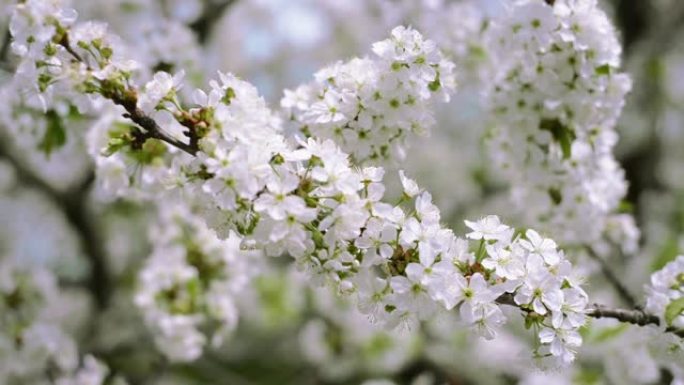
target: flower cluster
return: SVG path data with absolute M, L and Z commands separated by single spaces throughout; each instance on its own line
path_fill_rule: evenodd
M 192 361 L 200 356 L 207 341 L 206 333 L 210 333 L 210 344 L 215 347 L 220 346 L 225 338 L 237 324 L 238 314 L 234 299 L 249 281 L 252 252 L 242 249 L 240 237 L 232 232 L 226 240 L 219 240 L 213 231 L 207 228 L 202 220 L 179 208 L 160 213 L 160 222 L 152 230 L 150 236 L 154 249 L 141 272 L 135 302 L 142 312 L 147 325 L 152 329 L 156 343 L 161 352 L 174 361 Z
M 31 0 L 16 4 L 10 24 L 10 30 L 13 37 L 12 49 L 21 59 L 15 74 L 32 96 L 38 99 L 46 110 L 51 106 L 54 95 L 70 98 L 73 104 L 84 110 L 92 104 L 85 94 L 90 93 L 110 94 L 121 92 L 121 83 L 130 78 L 130 71 L 137 66 L 134 61 L 120 59 L 125 50 L 118 39 L 107 33 L 107 26 L 102 23 L 92 22 L 76 23 L 77 15 L 75 10 L 65 7 L 62 0 L 49 1 Z
M 620 201 L 626 192 L 624 173 L 611 152 L 618 139 L 614 127 L 631 85 L 629 76 L 618 72 L 621 51 L 613 27 L 594 1 L 556 1 L 553 7 L 541 0 L 530 0 L 514 4 L 507 15 L 497 20 L 488 33 L 489 45 L 488 51 L 495 55 L 496 66 L 486 101 L 493 117 L 492 128 L 487 138 L 493 158 L 511 184 L 513 200 L 530 224 L 542 224 L 564 243 L 595 242 L 604 230 L 608 219 L 618 208 Z
M 149 140 L 143 141 L 139 139 L 140 130 L 128 120 L 122 117 L 122 113 L 119 108 L 112 106 L 100 110 L 98 118 L 91 123 L 86 135 L 87 149 L 95 164 L 95 170 L 97 177 L 100 182 L 96 187 L 99 196 L 106 200 L 122 197 L 133 200 L 149 199 L 166 190 L 168 184 L 174 184 L 174 176 L 171 172 L 170 166 L 172 161 L 175 157 L 180 157 L 179 150 L 165 145 L 160 140 Z M 174 135 L 182 136 L 180 129 L 176 129 Z M 165 118 L 169 122 L 168 116 L 159 114 L 161 118 Z M 166 124 L 167 130 L 171 130 L 173 126 Z
M 673 326 L 679 328 L 684 328 L 684 256 L 680 255 L 660 270 L 651 275 L 650 285 L 647 286 L 647 297 L 646 310 L 660 318 L 662 327 Z
M 384 202 L 384 170 L 373 166 L 359 169 L 354 166 L 381 149 L 374 144 L 351 156 L 334 143 L 326 132 L 312 132 L 308 138 L 288 140 L 281 135 L 281 121 L 270 111 L 253 86 L 231 75 L 219 74 L 219 81 L 210 82 L 210 91 L 195 90 L 192 108 L 184 108 L 178 97 L 183 78 L 159 71 L 143 88 L 135 85 L 134 66 L 124 68 L 98 27 L 81 34 L 77 52 L 69 43 L 84 25 L 67 28 L 61 25 L 58 51 L 70 53 L 69 67 L 81 76 L 60 79 L 77 89 L 109 99 L 125 110 L 126 125 L 113 119 L 102 125 L 109 139 L 101 154 L 142 157 L 163 171 L 149 174 L 154 191 L 147 194 L 167 203 L 180 201 L 185 210 L 165 216 L 153 235 L 156 248 L 140 277 L 141 284 L 136 300 L 162 351 L 173 360 L 193 360 L 200 355 L 207 339 L 200 329 L 215 324 L 221 325 L 211 342 L 220 343 L 225 330 L 233 327 L 237 318 L 232 299 L 247 278 L 245 249 L 258 248 L 273 256 L 289 254 L 314 282 L 330 285 L 340 293 L 353 295 L 361 310 L 381 325 L 411 327 L 441 311 L 458 309 L 464 322 L 489 338 L 505 320 L 500 304 L 521 307 L 527 324 L 541 327 L 539 338 L 543 349 L 563 363 L 570 363 L 581 340 L 576 330 L 582 325 L 586 294 L 580 289 L 567 260 L 552 241 L 531 230 L 520 235 L 493 216 L 467 224 L 473 231 L 464 240 L 440 224 L 440 213 L 429 194 L 400 172 L 403 198 L 395 204 Z M 434 46 L 412 30 L 397 28 L 390 39 L 374 45 L 378 61 L 353 61 L 354 81 L 338 79 L 336 71 L 323 71 L 319 99 L 300 116 L 314 125 L 345 122 L 355 133 L 370 121 L 374 127 L 412 129 L 417 120 L 429 118 L 428 100 L 434 91 L 447 95 L 452 85 L 451 64 L 441 59 Z M 196 213 L 225 240 L 221 241 L 191 214 Z M 373 83 L 360 82 L 357 75 L 374 73 Z M 128 185 L 122 180 L 115 184 L 126 194 Z M 396 135 L 376 137 L 383 144 Z M 385 106 L 375 111 L 371 100 Z M 42 23 L 53 23 L 48 16 Z
M 9 258 L 3 258 L 0 263 L 0 381 L 4 384 L 47 383 L 51 380 L 58 385 L 103 385 L 108 374 L 108 369 L 91 356 L 84 356 L 84 367 L 80 367 L 78 352 L 75 341 L 57 323 L 49 305 L 58 299 L 58 287 L 54 276 L 46 270 L 36 267 L 23 266 Z
M 403 157 L 405 153 L 405 140 L 409 134 L 424 134 L 434 123 L 430 103 L 435 93 L 447 102 L 455 86 L 453 69 L 455 64 L 445 60 L 433 42 L 425 39 L 415 30 L 400 26 L 392 30 L 390 38 L 373 44 L 373 51 L 376 57 L 359 59 L 336 63 L 317 72 L 313 83 L 303 85 L 292 91 L 286 90 L 281 105 L 291 117 L 296 128 L 308 137 L 331 138 L 358 163 Z

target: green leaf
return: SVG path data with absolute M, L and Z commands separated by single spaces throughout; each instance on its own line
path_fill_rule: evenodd
M 680 250 L 678 237 L 674 236 L 670 236 L 656 257 L 651 264 L 651 270 L 656 271 L 661 269 L 668 263 L 676 258 L 679 254 Z
M 430 91 L 434 92 L 438 91 L 441 87 L 441 83 L 438 75 L 434 80 L 428 84 L 428 87 Z
M 129 154 L 128 154 L 131 158 L 144 165 L 148 165 L 151 164 L 166 154 L 167 149 L 166 145 L 162 142 L 156 139 L 147 139 L 140 150 L 131 150 Z
M 634 205 L 630 202 L 626 200 L 622 200 L 619 204 L 617 211 L 620 213 L 630 214 L 634 213 Z
M 665 319 L 667 326 L 671 326 L 673 321 L 680 315 L 684 312 L 684 297 L 678 299 L 673 301 L 666 307 L 665 312 Z
M 597 75 L 609 75 L 611 72 L 611 67 L 609 64 L 605 64 L 598 67 L 596 67 L 595 71 Z
M 53 110 L 49 110 L 46 114 L 46 129 L 44 137 L 38 145 L 38 149 L 44 152 L 48 156 L 55 150 L 61 148 L 66 142 L 66 130 L 60 116 Z
M 534 324 L 534 320 L 533 319 L 529 317 L 525 317 L 524 320 L 524 325 L 525 329 L 529 330 Z
M 591 341 L 599 343 L 608 341 L 620 335 L 630 327 L 626 324 L 622 324 L 614 327 L 609 327 L 603 328 L 599 330 L 591 337 Z
M 570 158 L 571 154 L 571 149 L 572 143 L 576 137 L 574 131 L 561 123 L 559 119 L 543 119 L 540 124 L 540 129 L 549 131 L 554 139 L 560 146 L 563 154 L 563 158 L 566 159 Z
M 548 193 L 550 197 L 555 205 L 559 205 L 562 201 L 562 194 L 560 190 L 560 189 L 553 187 L 548 189 Z
M 573 383 L 579 385 L 595 385 L 602 384 L 603 372 L 594 368 L 582 368 L 573 376 Z

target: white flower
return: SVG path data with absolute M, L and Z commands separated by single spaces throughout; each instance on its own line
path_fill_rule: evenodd
M 476 222 L 472 222 L 467 220 L 464 221 L 466 225 L 473 231 L 465 235 L 467 238 L 475 240 L 483 239 L 487 241 L 492 240 L 502 240 L 509 239 L 512 234 L 511 229 L 507 226 L 501 223 L 498 217 L 499 216 L 489 215 Z
M 567 327 L 565 328 L 578 328 L 584 325 L 586 317 L 585 312 L 584 314 L 588 302 L 588 298 L 586 294 L 583 290 L 575 288 L 562 289 L 563 301 L 560 309 L 552 312 L 552 326 L 555 328 Z
M 395 227 L 387 223 L 380 218 L 372 217 L 368 221 L 362 235 L 354 241 L 355 246 L 368 251 L 364 255 L 363 265 L 368 266 L 378 264 L 388 260 L 394 252 L 394 248 L 388 243 L 395 240 L 397 231 Z
M 408 269 L 407 267 L 406 276 L 395 276 L 391 278 L 390 285 L 394 293 L 392 296 L 392 303 L 400 310 L 408 311 L 414 314 L 421 319 L 428 319 L 436 310 L 436 304 L 429 294 L 428 289 L 422 282 L 423 278 L 423 270 L 418 268 Z
M 522 239 L 519 243 L 533 254 L 538 255 L 543 258 L 546 263 L 550 265 L 555 265 L 560 262 L 560 258 L 558 254 L 556 243 L 552 240 L 547 238 L 542 238 L 536 231 L 529 229 L 526 233 L 527 240 Z
M 661 270 L 657 271 L 651 275 L 650 284 L 646 287 L 647 295 L 646 310 L 659 316 L 661 320 L 661 325 L 667 325 L 665 318 L 665 313 L 667 308 L 672 301 L 679 300 L 684 296 L 684 256 L 680 255 L 674 260 L 665 265 Z M 684 327 L 684 314 L 678 314 L 672 321 L 671 325 L 678 327 Z
M 173 76 L 165 72 L 156 72 L 152 80 L 147 83 L 138 98 L 138 105 L 146 114 L 150 114 L 158 107 L 159 103 L 169 96 L 172 91 L 177 92 L 182 84 L 184 75 L 184 71 L 181 71 Z
M 558 311 L 561 309 L 563 296 L 558 279 L 549 273 L 537 263 L 532 263 L 532 268 L 528 261 L 528 273 L 514 298 L 516 303 L 520 305 L 532 305 L 532 309 L 537 313 L 541 315 L 546 315 L 548 310 L 553 311 Z
M 417 242 L 417 246 L 421 263 L 427 266 L 431 265 L 434 261 L 437 254 L 437 251 L 434 244 L 436 234 L 440 228 L 438 225 L 420 222 L 414 218 L 409 218 L 405 223 L 399 238 L 403 246 L 413 247 L 414 242 Z
M 420 189 L 415 181 L 405 176 L 405 172 L 402 170 L 400 170 L 399 173 L 401 183 L 403 187 L 404 194 L 410 198 L 412 198 L 416 196 L 420 193 Z
M 488 258 L 483 259 L 482 264 L 485 268 L 495 270 L 495 273 L 500 277 L 508 279 L 517 279 L 523 277 L 525 274 L 524 262 L 521 255 L 517 252 L 506 249 L 498 245 L 487 245 L 486 247 Z
M 468 279 L 456 279 L 447 289 L 449 292 L 447 299 L 448 303 L 453 304 L 463 303 L 460 310 L 461 316 L 465 319 L 473 319 L 473 313 L 476 309 L 478 305 L 489 303 L 494 301 L 496 294 L 492 292 L 483 276 L 479 273 L 475 273 Z
M 255 201 L 254 206 L 255 211 L 260 212 L 267 212 L 270 217 L 275 220 L 280 221 L 284 220 L 289 214 L 301 222 L 313 220 L 315 217 L 316 209 L 308 208 L 302 198 L 291 194 L 299 186 L 299 180 L 295 175 L 288 173 L 283 173 L 280 177 L 275 178 L 267 183 L 268 193 L 263 194 Z
M 487 339 L 493 339 L 496 335 L 496 329 L 502 325 L 507 320 L 500 308 L 496 304 L 489 302 L 475 304 L 469 312 L 462 313 L 464 321 L 474 327 L 478 334 Z
M 559 358 L 560 361 L 565 364 L 569 364 L 574 360 L 576 353 L 575 349 L 581 345 L 582 339 L 579 333 L 573 329 L 553 329 L 546 327 L 539 332 L 539 339 L 542 344 L 549 344 L 549 350 L 552 355 Z

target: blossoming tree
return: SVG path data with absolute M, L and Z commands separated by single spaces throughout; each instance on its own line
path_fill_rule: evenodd
M 454 333 L 466 332 L 505 345 L 514 335 L 519 344 L 515 378 L 531 382 L 536 366 L 571 373 L 582 369 L 583 341 L 613 340 L 626 330 L 647 335 L 665 354 L 637 350 L 679 383 L 684 380 L 684 367 L 678 356 L 684 337 L 684 255 L 667 261 L 650 278 L 643 295 L 638 297 L 606 260 L 614 253 L 637 254 L 639 233 L 633 217 L 623 209 L 628 183 L 614 152 L 618 137 L 615 128 L 632 81 L 621 69 L 621 47 L 609 18 L 593 0 L 513 1 L 490 13 L 479 0 L 441 4 L 377 4 L 383 20 L 374 25 L 385 36 L 371 45 L 368 55 L 326 65 L 300 86 L 285 90 L 279 105 L 269 105 L 252 84 L 224 70 L 204 82 L 212 49 L 220 50 L 221 39 L 206 44 L 211 23 L 230 2 L 160 1 L 118 2 L 108 11 L 89 1 L 25 0 L 4 5 L 10 23 L 3 58 L 10 76 L 2 80 L 2 121 L 11 145 L 51 163 L 81 152 L 92 162 L 94 187 L 79 195 L 33 179 L 70 207 L 66 217 L 73 223 L 94 227 L 81 217 L 89 204 L 101 210 L 124 205 L 141 217 L 122 215 L 123 228 L 142 220 L 148 244 L 137 263 L 120 262 L 134 281 L 115 298 L 110 288 L 126 281 L 112 277 L 102 259 L 92 258 L 88 284 L 100 314 L 91 316 L 90 331 L 80 335 L 56 318 L 51 305 L 64 301 L 69 285 L 44 266 L 8 254 L 0 265 L 0 378 L 8 384 L 58 384 L 161 383 L 170 375 L 189 383 L 205 361 L 220 367 L 222 350 L 234 345 L 249 323 L 275 306 L 277 324 L 298 306 L 295 299 L 278 307 L 264 298 L 282 299 L 288 290 L 309 299 L 308 321 L 300 334 L 306 357 L 320 367 L 337 356 L 343 372 L 354 373 L 357 364 L 347 358 L 372 341 L 384 359 L 373 361 L 357 381 L 398 372 L 410 358 L 414 338 L 429 346 L 443 346 Z M 448 148 L 474 160 L 473 147 L 484 150 L 488 173 L 510 192 L 502 204 L 480 205 L 468 220 L 444 216 L 433 200 L 430 186 L 416 183 L 421 172 L 405 171 L 421 152 L 415 149 L 430 131 L 464 130 L 444 122 L 443 116 L 458 115 L 462 93 L 477 103 L 483 117 Z M 133 337 L 127 352 L 152 351 L 152 364 L 138 372 L 121 363 L 113 346 L 98 340 L 130 330 L 107 315 L 108 308 L 140 318 L 138 331 L 154 342 L 151 349 Z M 446 353 L 417 368 L 434 376 L 458 378 L 459 370 L 449 371 L 458 355 Z M 9 194 L 23 164 L 3 165 L 4 190 Z M 476 363 L 476 348 L 452 343 L 446 352 L 461 349 Z M 629 380 L 645 384 L 653 379 L 642 372 Z M 598 291 L 587 283 L 593 276 L 605 282 Z M 450 190 L 468 182 L 457 177 L 449 180 Z M 87 241 L 95 255 L 101 238 Z M 409 21 L 417 27 L 391 25 Z M 589 358 L 601 355 L 587 348 Z

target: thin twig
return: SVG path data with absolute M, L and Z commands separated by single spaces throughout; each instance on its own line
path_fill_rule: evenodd
M 149 138 L 157 139 L 165 142 L 193 156 L 199 151 L 198 146 L 185 143 L 172 137 L 165 133 L 163 129 L 157 124 L 155 120 L 148 116 L 140 109 L 133 105 L 128 104 L 124 101 L 117 98 L 112 98 L 112 101 L 124 107 L 127 112 L 124 117 L 134 122 L 145 130 L 144 134 Z
M 638 302 L 627 288 L 616 275 L 612 269 L 604 259 L 596 253 L 594 249 L 588 246 L 585 248 L 589 257 L 600 265 L 601 271 L 610 284 L 612 285 L 619 296 L 629 307 L 637 307 Z
M 127 111 L 124 117 L 131 120 L 139 126 L 144 129 L 143 136 L 143 141 L 149 138 L 157 139 L 165 142 L 189 154 L 194 156 L 199 150 L 198 146 L 185 143 L 168 135 L 157 123 L 156 121 L 144 113 L 141 109 L 137 107 L 137 97 L 125 97 L 117 93 L 101 94 L 106 98 L 121 106 Z M 76 60 L 87 65 L 81 56 L 76 53 L 70 45 L 67 34 L 65 34 L 59 44 L 64 47 L 67 52 Z M 137 95 L 137 90 L 131 89 L 133 95 Z
M 631 310 L 627 309 L 618 309 L 606 307 L 605 305 L 595 304 L 586 311 L 587 316 L 594 318 L 611 318 L 616 319 L 622 322 L 642 326 L 650 325 L 659 326 L 660 324 L 660 319 L 656 316 L 645 312 L 644 310 L 638 309 Z M 665 329 L 666 332 L 674 334 L 684 339 L 684 329 L 675 328 L 670 326 Z
M 607 306 L 599 304 L 594 304 L 585 311 L 586 315 L 593 318 L 611 318 L 626 323 L 642 326 L 651 325 L 660 326 L 660 319 L 655 315 L 648 313 L 641 309 L 629 309 L 611 308 Z M 513 295 L 509 293 L 505 293 L 497 298 L 496 302 L 500 304 L 516 307 L 522 311 L 528 313 L 533 311 L 529 309 L 521 308 L 515 301 Z M 684 329 L 672 327 L 667 327 L 665 331 L 676 335 L 684 339 Z

